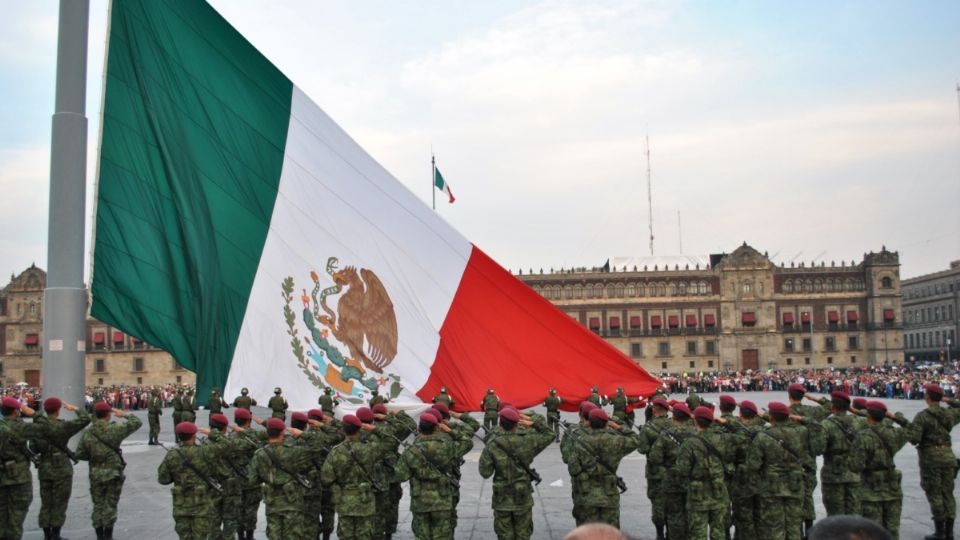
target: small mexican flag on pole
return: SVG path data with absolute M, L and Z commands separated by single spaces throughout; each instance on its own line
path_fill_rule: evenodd
M 435 159 L 432 155 L 433 182 L 433 186 L 443 192 L 448 196 L 448 202 L 451 203 L 455 202 L 455 198 L 448 183 L 446 182 L 441 173 L 435 164 Z M 433 207 L 435 210 L 435 192 L 434 190 Z

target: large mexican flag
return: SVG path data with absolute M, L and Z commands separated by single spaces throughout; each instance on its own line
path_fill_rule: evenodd
M 97 190 L 92 285 L 92 315 L 165 350 L 198 376 L 200 396 L 219 386 L 229 396 L 248 386 L 253 396 L 265 398 L 280 385 L 294 409 L 313 406 L 322 388 L 330 387 L 354 404 L 368 398 L 374 389 L 403 403 L 418 404 L 446 386 L 462 409 L 476 409 L 489 386 L 520 407 L 540 403 L 552 385 L 571 403 L 586 397 L 592 384 L 609 393 L 622 384 L 630 394 L 652 394 L 658 382 L 625 356 L 536 294 L 458 233 L 401 184 L 205 2 L 180 0 L 115 0 L 112 4 Z

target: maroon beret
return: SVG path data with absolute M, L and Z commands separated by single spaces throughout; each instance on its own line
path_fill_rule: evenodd
M 366 407 L 361 407 L 356 410 L 356 416 L 360 421 L 365 423 L 369 423 L 374 421 L 374 416 L 373 412 L 370 408 Z
M 850 398 L 849 394 L 843 391 L 838 390 L 831 392 L 831 398 L 837 400 L 841 400 L 845 401 L 849 403 L 850 402 Z
M 728 405 L 735 406 L 737 405 L 736 399 L 734 397 L 727 395 L 720 395 L 719 400 L 720 404 L 724 405 Z
M 439 402 L 432 405 L 432 408 L 436 410 L 441 413 L 443 417 L 449 417 L 449 408 L 445 403 Z M 511 407 L 513 406 L 508 404 L 507 407 Z M 506 407 L 501 407 L 501 409 Z
M 503 401 L 501 401 L 498 407 L 498 411 L 508 407 L 512 408 L 513 406 L 511 402 Z
M 354 415 L 348 414 L 343 417 L 342 422 L 345 425 L 351 425 L 357 427 L 362 427 L 362 422 L 358 417 Z
M 776 413 L 786 415 L 790 415 L 790 411 L 789 407 L 785 404 L 781 402 L 770 402 L 768 405 L 768 410 L 772 413 Z
M 225 426 L 229 425 L 229 421 L 227 417 L 221 413 L 216 413 L 211 415 L 210 416 L 210 422 L 219 424 Z
M 499 412 L 499 417 L 506 420 L 514 422 L 519 422 L 520 418 L 517 410 L 511 407 L 512 408 L 505 408 Z
M 589 420 L 593 421 L 594 420 L 601 420 L 605 422 L 609 420 L 607 413 L 603 409 L 599 408 L 595 408 L 589 411 Z
M 306 423 L 308 420 L 308 416 L 306 413 L 297 411 L 299 412 L 294 412 L 291 417 L 292 421 L 297 421 Z
M 421 414 L 419 418 L 420 422 L 435 425 L 439 423 L 439 419 L 429 410 L 428 410 Z
M 669 410 L 670 406 L 666 399 L 662 398 L 657 398 L 651 403 L 655 406 L 660 407 L 664 409 Z
M 389 412 L 385 404 L 381 403 L 377 403 L 372 409 L 373 414 L 382 414 L 386 415 Z
M 854 398 L 852 402 L 852 406 L 856 409 L 862 409 L 866 408 L 867 401 L 865 398 L 861 397 L 856 397 L 858 398 Z
M 582 401 L 579 407 L 580 411 L 584 413 L 588 413 L 592 410 L 598 408 L 596 404 L 588 400 Z
M 705 406 L 698 406 L 694 411 L 694 417 L 698 418 L 712 421 L 714 416 L 713 409 Z
M 2 400 L 2 407 L 7 408 L 16 409 L 20 409 L 21 405 L 20 401 L 15 398 L 9 396 L 5 396 Z
M 62 406 L 62 402 L 59 398 L 55 397 L 50 397 L 45 400 L 43 404 L 44 410 L 48 413 L 52 413 L 56 412 L 60 410 Z
M 94 406 L 94 410 L 97 412 L 108 412 L 112 411 L 112 407 L 108 403 L 101 401 Z
M 266 423 L 266 428 L 269 430 L 277 430 L 281 431 L 286 429 L 286 425 L 285 425 L 284 421 L 279 418 L 270 418 Z
M 194 423 L 190 422 L 179 422 L 175 427 L 175 434 L 191 435 L 195 435 L 198 431 L 197 427 Z
M 236 408 L 234 414 L 235 420 L 252 420 L 252 415 L 250 411 L 246 409 L 242 408 Z
M 801 384 L 797 383 L 793 383 L 788 386 L 788 392 L 795 392 L 806 393 L 806 391 L 805 387 Z
M 943 396 L 944 392 L 941 387 L 937 384 L 932 383 L 924 386 L 924 391 L 928 394 Z
M 886 413 L 887 409 L 886 405 L 880 401 L 868 401 L 865 406 L 866 410 L 879 411 Z
M 744 400 L 739 403 L 739 407 L 741 410 L 749 410 L 756 414 L 758 413 L 758 409 L 754 402 L 748 400 Z
M 685 415 L 688 417 L 692 415 L 688 407 L 685 403 L 675 403 L 672 408 L 675 417 L 677 413 L 682 413 L 680 414 Z
M 310 419 L 323 420 L 324 414 L 321 409 L 310 409 L 307 413 L 308 418 Z

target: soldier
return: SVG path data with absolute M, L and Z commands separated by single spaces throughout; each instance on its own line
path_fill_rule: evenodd
M 226 431 L 230 421 L 221 413 L 212 413 L 209 418 L 210 428 L 203 446 L 209 448 L 213 467 L 210 471 L 222 486 L 222 492 L 211 493 L 211 500 L 213 507 L 213 515 L 211 527 L 214 537 L 232 540 L 239 530 L 240 513 L 242 506 L 242 492 L 248 472 L 239 466 L 242 450 L 240 446 L 241 442 L 227 438 Z
M 555 434 L 555 441 L 559 443 L 560 437 L 559 425 L 560 417 L 559 407 L 562 401 L 560 397 L 557 396 L 557 391 L 555 388 L 551 388 L 543 404 L 545 406 L 547 414 L 546 415 L 548 425 Z
M 249 410 L 242 408 L 237 408 L 234 412 L 236 426 L 231 437 L 237 444 L 237 466 L 248 471 L 247 480 L 241 485 L 241 500 L 238 521 L 238 539 L 253 539 L 253 534 L 256 527 L 258 510 L 262 497 L 261 484 L 249 478 L 249 463 L 257 450 L 267 443 L 267 437 L 265 432 L 252 429 L 251 424 L 253 418 Z
M 418 428 L 419 436 L 402 454 L 397 465 L 397 478 L 410 481 L 412 528 L 415 538 L 429 540 L 444 540 L 453 538 L 456 523 L 451 517 L 456 510 L 453 506 L 454 490 L 458 490 L 458 481 L 450 472 L 458 463 L 459 459 L 472 448 L 472 438 L 463 431 L 454 430 L 443 422 L 430 409 L 420 416 Z M 439 437 L 437 430 L 448 435 L 452 440 Z
M 171 490 L 173 501 L 173 516 L 175 523 L 175 530 L 180 539 L 201 540 L 220 537 L 214 536 L 213 514 L 213 501 L 221 486 L 214 478 L 215 467 L 211 447 L 204 448 L 196 444 L 197 425 L 189 422 L 181 422 L 175 429 L 175 435 L 179 444 L 178 448 L 169 450 L 158 468 L 158 482 L 162 485 L 174 484 Z
M 379 404 L 385 404 L 390 401 L 379 393 L 377 389 L 373 389 L 371 392 L 371 397 L 368 404 L 371 409 L 375 406 Z
M 198 407 L 195 395 L 193 389 L 188 389 L 181 401 L 181 417 L 183 422 L 195 422 L 196 418 L 196 411 Z
M 328 540 L 334 529 L 334 508 L 331 490 L 323 489 L 320 477 L 320 471 L 331 449 L 343 440 L 342 430 L 333 424 L 333 418 L 324 416 L 323 412 L 319 409 L 311 409 L 307 414 L 306 424 L 310 427 L 298 438 L 298 443 L 306 446 L 313 466 L 309 478 L 313 487 L 309 488 L 305 497 L 307 538 L 313 539 L 320 538 L 320 532 L 324 540 Z M 300 422 L 298 416 L 294 421 L 294 427 L 298 429 Z
M 954 484 L 958 466 L 957 459 L 952 450 L 950 432 L 960 421 L 960 402 L 954 399 L 946 401 L 951 408 L 943 408 L 940 404 L 945 394 L 940 386 L 935 384 L 924 385 L 924 398 L 927 408 L 917 413 L 909 429 L 911 443 L 917 445 L 922 488 L 930 505 L 935 525 L 935 534 L 924 537 L 928 540 L 935 540 L 953 537 L 956 503 L 954 496 Z
M 812 406 L 801 404 L 807 391 L 802 384 L 795 383 L 788 386 L 789 408 L 792 414 L 803 416 L 811 420 L 806 427 L 808 440 L 805 445 L 805 459 L 815 461 L 817 456 L 822 454 L 824 449 L 824 441 L 820 424 L 830 413 L 827 399 L 819 400 L 811 398 L 811 400 L 819 404 L 819 406 Z M 813 501 L 813 494 L 818 482 L 816 471 L 816 467 L 811 468 L 804 468 L 804 485 L 802 517 L 805 531 L 811 528 L 816 517 L 816 512 Z
M 274 395 L 268 402 L 268 406 L 272 411 L 272 418 L 277 418 L 282 421 L 285 420 L 285 413 L 289 406 L 287 400 L 281 395 L 282 391 L 280 387 L 276 387 L 274 390 Z
M 895 415 L 888 413 L 885 404 L 879 401 L 870 401 L 865 404 L 867 428 L 860 430 L 854 444 L 853 452 L 864 457 L 861 484 L 861 515 L 882 525 L 892 534 L 894 539 L 899 538 L 899 530 L 902 503 L 901 472 L 895 468 L 894 456 L 908 441 L 910 433 L 908 429 L 895 428 L 892 424 L 884 421 L 886 417 L 904 427 L 911 425 L 899 412 Z
M 452 410 L 455 405 L 455 401 L 447 392 L 447 388 L 443 386 L 438 394 L 433 398 L 432 403 L 443 403 L 447 408 Z
M 184 389 L 178 386 L 176 389 L 175 395 L 172 402 L 173 413 L 172 414 L 172 420 L 175 428 L 182 420 L 183 402 L 184 397 L 183 393 Z
M 672 425 L 661 433 L 652 446 L 647 459 L 647 466 L 653 468 L 658 471 L 661 479 L 663 506 L 666 511 L 667 538 L 673 540 L 687 538 L 686 490 L 686 486 L 680 482 L 669 481 L 669 472 L 675 464 L 679 448 L 685 438 L 691 436 L 694 430 L 690 422 L 691 414 L 688 407 L 683 403 L 675 403 L 673 407 Z
M 387 428 L 375 425 L 375 414 L 367 407 L 359 407 L 355 414 L 364 426 L 376 426 L 374 431 L 360 433 L 361 442 L 377 447 L 377 451 L 380 457 L 373 468 L 369 469 L 371 476 L 382 489 L 376 489 L 374 492 L 376 512 L 373 517 L 374 525 L 374 538 L 381 539 L 386 535 L 386 527 L 388 507 L 390 503 L 389 488 L 390 479 L 393 471 L 395 460 L 398 455 L 395 448 L 400 444 L 395 440 L 391 439 L 388 433 Z
M 311 464 L 306 452 L 302 447 L 285 443 L 286 424 L 279 418 L 270 418 L 266 423 L 268 444 L 256 451 L 249 464 L 248 477 L 252 482 L 262 485 L 263 498 L 266 508 L 267 526 L 266 535 L 269 540 L 279 540 L 291 538 L 304 538 L 305 529 L 303 512 L 305 491 L 308 483 L 305 476 L 309 471 Z M 300 431 L 293 431 L 294 435 Z
M 779 402 L 772 402 L 768 405 L 771 427 L 758 431 L 749 448 L 744 468 L 745 472 L 759 484 L 761 504 L 761 518 L 757 526 L 757 531 L 765 531 L 764 537 L 773 540 L 800 540 L 803 517 L 802 500 L 806 493 L 796 487 L 803 485 L 804 477 L 805 427 L 798 425 L 799 429 L 786 429 L 789 420 L 802 418 L 791 414 L 786 404 Z
M 532 509 L 533 502 L 531 481 L 539 482 L 539 476 L 530 466 L 534 458 L 552 443 L 554 435 L 541 415 L 521 415 L 513 408 L 504 408 L 499 414 L 502 432 L 488 442 L 481 454 L 479 462 L 479 472 L 484 479 L 493 476 L 493 490 L 492 505 L 494 513 L 494 530 L 499 539 L 529 540 L 533 533 Z M 519 424 L 533 428 L 520 432 L 517 428 Z
M 95 407 L 95 420 L 90 428 L 83 433 L 77 449 L 77 459 L 88 461 L 89 467 L 89 486 L 91 498 L 93 504 L 92 523 L 97 535 L 97 539 L 112 539 L 113 526 L 117 518 L 117 508 L 125 479 L 124 472 L 126 465 L 120 448 L 122 441 L 142 426 L 140 419 L 119 409 L 113 409 L 107 402 L 100 402 Z M 111 414 L 123 419 L 125 423 L 111 423 Z
M 832 415 L 821 423 L 825 443 L 824 464 L 821 473 L 821 489 L 823 503 L 828 515 L 855 515 L 860 513 L 859 497 L 860 469 L 863 467 L 856 462 L 863 458 L 851 452 L 857 431 L 853 416 L 847 414 L 850 406 L 850 396 L 842 391 L 835 391 L 831 393 Z
M 579 405 L 579 422 L 575 424 L 567 424 L 560 444 L 561 456 L 563 461 L 567 466 L 571 481 L 571 490 L 573 502 L 572 514 L 577 524 L 584 523 L 584 512 L 582 502 L 582 492 L 579 486 L 578 476 L 571 467 L 576 461 L 576 451 L 574 447 L 575 435 L 585 430 L 589 424 L 589 412 L 597 408 L 592 402 L 584 401 Z
M 624 387 L 618 387 L 615 396 L 609 399 L 606 404 L 609 404 L 613 406 L 612 416 L 614 421 L 621 424 L 626 422 L 628 400 L 624 392 Z
M 666 471 L 662 468 L 651 465 L 648 459 L 645 469 L 645 475 L 647 486 L 647 495 L 651 503 L 651 519 L 655 527 L 657 540 L 665 540 L 666 515 L 664 508 L 664 499 L 661 487 L 662 480 Z M 645 455 L 649 454 L 653 445 L 665 430 L 669 429 L 671 422 L 668 414 L 670 406 L 664 398 L 655 398 L 650 408 L 652 415 L 640 431 L 641 440 L 638 448 L 638 452 Z
M 637 449 L 640 444 L 640 437 L 626 426 L 622 426 L 610 420 L 604 410 L 595 407 L 588 414 L 589 428 L 577 431 L 570 435 L 572 442 L 573 456 L 568 463 L 568 469 L 571 473 L 571 477 L 577 477 L 577 488 L 580 493 L 581 516 L 578 525 L 587 522 L 601 522 L 619 528 L 620 516 L 620 493 L 626 490 L 626 485 L 617 474 L 617 469 L 623 457 Z
M 60 531 L 65 521 L 67 508 L 72 489 L 73 477 L 73 461 L 75 454 L 67 446 L 70 439 L 90 423 L 90 416 L 86 411 L 68 403 L 63 403 L 59 398 L 51 397 L 45 400 L 43 406 L 46 415 L 37 414 L 34 418 L 34 424 L 43 428 L 43 433 L 31 441 L 32 448 L 40 457 L 38 467 L 38 475 L 40 486 L 41 507 L 38 522 L 44 533 L 44 539 L 60 539 Z M 61 408 L 75 413 L 78 418 L 68 421 L 59 419 Z
M 484 412 L 483 430 L 488 434 L 497 422 L 497 415 L 500 401 L 493 388 L 489 388 L 481 404 L 481 408 Z
M 586 399 L 598 407 L 602 407 L 602 399 L 599 393 L 599 387 L 594 385 L 591 389 L 591 395 Z
M 241 389 L 241 395 L 235 398 L 233 405 L 234 407 L 243 408 L 250 411 L 252 406 L 257 406 L 257 401 L 249 396 L 249 389 L 245 387 Z
M 33 457 L 27 446 L 27 440 L 40 434 L 40 426 L 23 422 L 21 415 L 29 417 L 34 416 L 34 410 L 13 397 L 3 397 L 0 406 L 0 468 L 0 503 L 4 507 L 0 514 L 0 533 L 10 538 L 19 539 L 23 532 L 23 523 L 33 496 L 32 477 L 29 467 Z
M 331 450 L 321 470 L 321 480 L 324 486 L 332 490 L 339 519 L 337 530 L 338 540 L 368 540 L 374 538 L 376 522 L 374 518 L 377 510 L 375 492 L 386 489 L 374 475 L 373 471 L 382 457 L 381 447 L 376 444 L 363 443 L 360 439 L 360 431 L 369 432 L 376 430 L 374 424 L 363 424 L 356 415 L 348 414 L 341 419 L 345 440 Z
M 452 412 L 442 403 L 437 403 L 432 406 L 441 423 L 445 423 L 457 432 L 461 432 L 467 436 L 472 437 L 479 430 L 480 426 L 479 422 L 466 413 L 460 413 Z M 453 496 L 453 508 L 451 519 L 455 527 L 457 520 L 457 509 L 460 498 L 459 481 L 461 477 L 461 467 L 464 462 L 461 456 L 450 470 L 451 473 L 456 480 Z M 442 437 L 452 442 L 453 438 L 445 435 L 445 433 L 439 433 Z M 455 424 L 451 424 L 451 416 L 459 421 Z M 502 408 L 505 402 L 501 402 Z
M 696 540 L 725 540 L 729 532 L 728 523 L 729 496 L 726 487 L 725 465 L 733 461 L 734 457 L 722 431 L 711 429 L 714 419 L 713 410 L 703 405 L 694 410 L 694 424 L 696 434 L 683 440 L 678 452 L 675 464 L 671 470 L 678 481 L 688 486 L 686 503 L 688 538 Z
M 151 391 L 151 396 L 148 403 L 148 414 L 149 434 L 148 445 L 155 445 L 159 444 L 158 438 L 160 431 L 160 417 L 163 413 L 162 411 L 163 403 L 159 396 L 159 389 L 153 388 Z
M 207 409 L 210 415 L 221 413 L 224 408 L 229 408 L 229 405 L 219 393 L 218 388 L 213 388 L 207 402 Z
M 865 398 L 857 397 L 852 400 L 851 407 L 849 411 L 854 416 L 853 420 L 856 430 L 859 431 L 868 428 L 869 424 L 867 420 L 867 415 L 866 406 L 868 402 Z
M 396 475 L 396 464 L 399 459 L 399 445 L 418 428 L 416 422 L 403 411 L 391 413 L 384 403 L 378 403 L 372 409 L 375 425 L 387 435 L 386 443 L 389 449 L 389 455 L 384 461 L 384 465 L 388 467 L 387 473 L 388 485 L 385 508 L 380 510 L 384 517 L 384 536 L 389 539 L 392 534 L 396 532 L 399 516 L 399 505 L 403 495 L 402 482 Z
M 761 521 L 760 501 L 758 485 L 753 476 L 746 469 L 745 465 L 750 446 L 758 431 L 764 429 L 765 421 L 758 414 L 758 409 L 752 401 L 744 400 L 739 404 L 740 412 L 739 422 L 733 423 L 728 418 L 727 425 L 740 425 L 739 429 L 742 436 L 740 442 L 736 446 L 736 454 L 734 460 L 736 469 L 734 482 L 727 486 L 731 495 L 732 518 L 737 540 L 756 540 L 763 535 L 756 529 Z M 721 395 L 721 410 L 725 407 Z
M 318 398 L 318 402 L 324 414 L 330 416 L 334 416 L 334 408 L 339 405 L 340 402 L 333 397 L 333 390 L 329 387 L 325 387 L 322 395 Z

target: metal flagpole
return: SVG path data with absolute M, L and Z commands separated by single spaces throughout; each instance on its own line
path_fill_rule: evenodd
M 52 119 L 48 244 L 48 273 L 43 302 L 43 318 L 42 383 L 44 396 L 57 396 L 66 401 L 82 407 L 84 402 L 85 319 L 87 296 L 83 281 L 87 124 L 85 113 L 89 0 L 60 0 L 55 109 Z
M 432 153 L 431 156 L 432 169 L 431 182 L 432 204 L 432 208 L 435 212 L 435 199 L 436 187 L 435 185 L 436 175 L 435 158 Z

